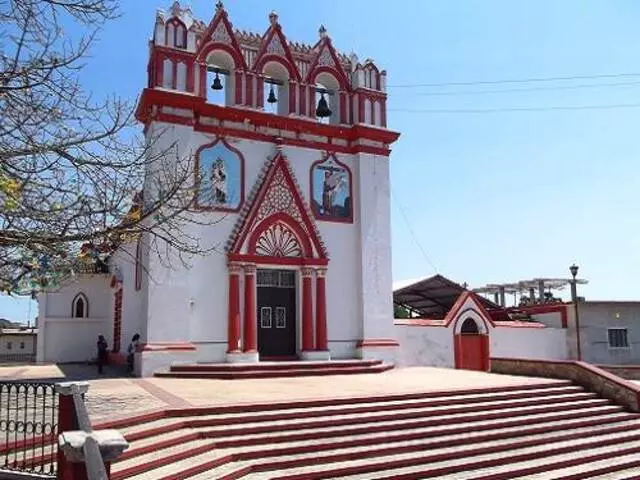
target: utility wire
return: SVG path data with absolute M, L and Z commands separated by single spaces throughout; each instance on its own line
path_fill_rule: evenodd
M 632 82 L 607 83 L 597 84 L 586 84 L 572 85 L 552 86 L 534 87 L 505 89 L 481 90 L 450 92 L 416 92 L 399 94 L 395 93 L 391 96 L 395 97 L 402 96 L 451 96 L 474 95 L 509 93 L 514 93 L 536 91 L 570 90 L 577 89 L 600 88 L 640 85 L 640 81 Z
M 499 108 L 477 109 L 388 109 L 388 111 L 409 113 L 444 114 L 482 114 L 508 112 L 534 112 L 557 111 L 599 110 L 636 108 L 640 108 L 640 103 L 632 104 L 591 105 L 562 106 L 540 107 L 511 107 Z
M 395 196 L 392 189 L 390 189 L 392 199 L 394 199 L 394 203 L 400 212 L 403 219 L 411 235 L 414 242 L 418 247 L 426 260 L 433 269 L 435 273 L 438 273 L 438 269 L 432 261 L 419 241 L 412 228 L 405 212 L 400 201 L 399 201 L 397 196 Z
M 417 84 L 408 84 L 388 85 L 387 88 L 422 88 L 439 87 L 460 86 L 483 85 L 503 84 L 526 83 L 562 81 L 584 79 L 599 79 L 610 78 L 633 77 L 640 77 L 640 73 L 620 73 L 616 74 L 586 75 L 561 76 L 557 77 L 537 77 L 517 79 L 485 80 L 458 82 L 429 83 Z

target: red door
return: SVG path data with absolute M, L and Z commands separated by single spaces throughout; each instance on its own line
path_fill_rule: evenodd
M 461 369 L 484 371 L 489 371 L 489 359 L 488 336 L 480 334 L 459 334 L 454 336 L 455 362 L 456 368 Z

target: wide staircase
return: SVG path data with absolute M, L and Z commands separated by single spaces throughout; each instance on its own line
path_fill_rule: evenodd
M 372 397 L 182 409 L 127 422 L 113 422 L 110 426 L 119 428 L 131 443 L 129 450 L 112 466 L 112 479 L 196 480 L 269 479 L 289 480 L 342 479 L 484 479 L 638 479 L 640 463 L 640 416 L 565 381 L 542 380 L 536 384 L 497 387 L 449 392 L 431 392 Z
M 304 362 L 296 361 L 264 361 L 256 363 L 201 363 L 172 365 L 168 371 L 160 371 L 153 374 L 157 377 L 214 379 L 221 379 L 280 378 L 291 377 L 381 373 L 393 368 L 392 364 L 384 363 L 380 360 L 335 360 L 333 361 L 308 361 Z

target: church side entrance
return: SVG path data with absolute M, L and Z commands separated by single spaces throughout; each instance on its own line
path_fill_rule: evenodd
M 296 358 L 296 272 L 291 270 L 267 269 L 257 269 L 257 315 L 258 349 L 261 360 L 272 358 Z

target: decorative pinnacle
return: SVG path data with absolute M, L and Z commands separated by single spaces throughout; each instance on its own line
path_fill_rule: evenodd
M 222 0 L 218 0 L 215 5 L 216 11 L 219 11 L 224 9 L 224 6 Z
M 278 23 L 278 14 L 274 11 L 272 11 L 269 15 L 269 20 L 272 26 L 276 26 Z
M 320 39 L 321 38 L 325 38 L 327 35 L 327 30 L 324 25 L 321 24 L 318 31 Z

